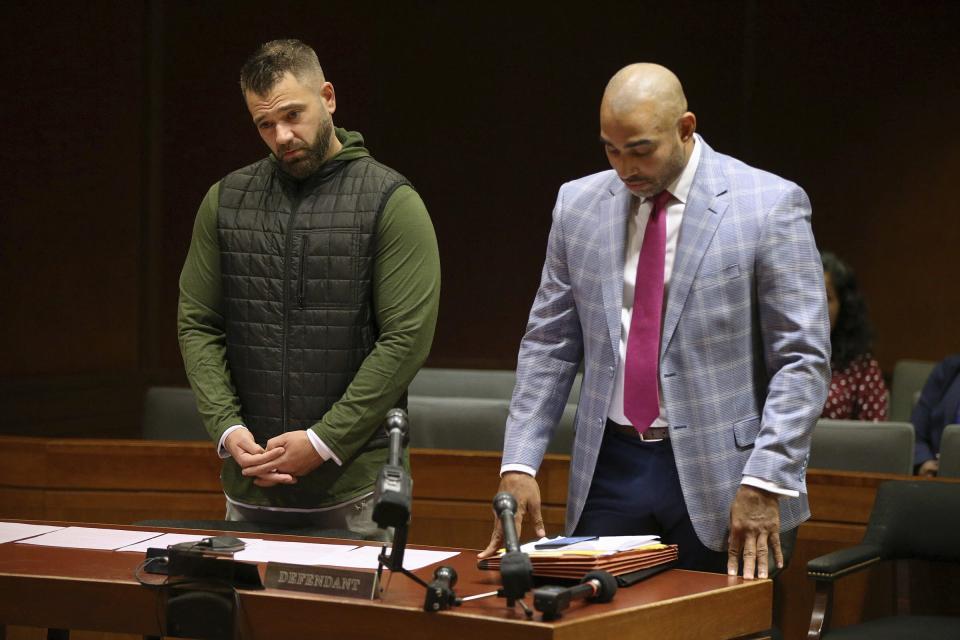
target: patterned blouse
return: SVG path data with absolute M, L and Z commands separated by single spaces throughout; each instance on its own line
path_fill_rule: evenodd
M 888 406 L 887 391 L 878 362 L 869 353 L 854 360 L 843 370 L 833 372 L 827 400 L 822 413 L 822 418 L 871 421 L 886 421 Z

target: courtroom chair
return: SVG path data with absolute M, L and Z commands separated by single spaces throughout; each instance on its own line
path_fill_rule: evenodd
M 197 408 L 195 397 L 191 389 L 184 387 L 150 387 L 146 393 L 142 422 L 141 438 L 149 440 L 209 440 L 209 436 L 204 426 Z
M 809 561 L 807 567 L 807 576 L 815 581 L 816 593 L 807 640 L 883 640 L 895 638 L 926 639 L 960 638 L 960 617 L 910 615 L 909 593 L 897 593 L 897 615 L 868 621 L 834 630 L 829 627 L 834 591 L 842 588 L 843 583 L 839 579 L 883 561 L 896 562 L 896 587 L 901 589 L 910 582 L 906 577 L 906 562 L 911 559 L 927 560 L 944 567 L 945 563 L 960 564 L 960 546 L 957 542 L 957 532 L 960 528 L 960 482 L 914 481 L 886 481 L 880 485 L 863 540 L 859 545 L 836 551 Z
M 502 451 L 504 431 L 516 377 L 514 371 L 469 369 L 425 368 L 419 371 L 409 386 L 408 412 L 410 417 L 412 447 L 419 448 Z M 567 406 L 547 448 L 547 453 L 570 454 L 574 431 L 573 426 L 583 375 L 578 373 L 572 385 Z
M 943 431 L 940 444 L 940 453 L 938 477 L 960 478 L 960 424 L 953 424 L 947 426 Z
M 436 368 L 423 368 L 415 376 L 408 389 L 408 394 L 412 396 L 480 398 L 510 400 L 515 382 L 515 372 L 511 370 L 495 370 Z
M 480 398 L 511 400 L 516 378 L 514 371 L 508 370 L 457 369 L 447 368 L 423 368 L 418 372 L 409 386 L 407 393 L 411 396 Z M 583 374 L 578 373 L 573 382 L 568 402 L 572 404 L 578 404 Z
M 898 360 L 895 366 L 892 381 L 888 419 L 897 422 L 910 422 L 913 407 L 926 381 L 937 362 L 916 360 Z
M 410 427 L 410 446 L 416 448 L 502 451 L 505 424 L 509 410 L 509 399 L 466 397 L 441 397 L 410 395 L 408 399 L 408 411 Z
M 486 398 L 440 397 L 418 396 L 411 395 L 408 399 L 408 413 L 410 421 L 410 446 L 416 448 L 442 449 L 501 452 L 503 448 L 505 427 L 509 411 L 509 401 Z M 573 425 L 577 406 L 568 403 L 548 445 L 546 453 L 570 455 L 574 436 Z
M 811 468 L 911 475 L 913 470 L 913 458 L 915 431 L 909 422 L 875 422 L 819 419 L 814 428 L 808 465 Z

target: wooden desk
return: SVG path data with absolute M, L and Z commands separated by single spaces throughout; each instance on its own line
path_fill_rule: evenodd
M 382 600 L 373 602 L 274 590 L 240 591 L 240 602 L 248 639 L 304 638 L 321 634 L 340 639 L 384 637 L 386 629 L 401 630 L 396 637 L 410 638 L 505 639 L 578 639 L 648 637 L 666 640 L 686 638 L 712 639 L 737 638 L 769 628 L 773 585 L 768 581 L 747 581 L 722 575 L 672 570 L 618 592 L 611 604 L 575 603 L 557 622 L 543 623 L 538 613 L 531 622 L 517 610 L 507 610 L 504 599 L 492 598 L 465 603 L 462 607 L 439 613 L 422 612 L 424 589 L 403 576 L 394 576 Z M 51 548 L 9 543 L 0 545 L 0 620 L 2 624 L 161 635 L 159 592 L 139 585 L 132 574 L 143 555 L 134 553 Z M 474 552 L 466 551 L 446 562 L 458 571 L 457 594 L 463 596 L 495 590 L 499 574 L 476 570 Z M 434 566 L 416 572 L 423 580 L 430 580 Z M 298 537 L 253 536 L 274 539 L 306 540 Z
M 0 518 L 81 521 L 126 524 L 145 519 L 222 519 L 225 503 L 219 482 L 220 462 L 208 442 L 186 442 L 0 437 Z M 488 543 L 493 521 L 491 501 L 497 489 L 500 455 L 496 452 L 411 450 L 414 500 L 410 543 L 436 546 L 482 548 Z M 805 636 L 813 599 L 813 583 L 806 578 L 806 562 L 812 558 L 861 541 L 879 483 L 902 476 L 809 469 L 807 479 L 813 518 L 802 526 L 792 563 L 779 581 L 781 587 L 775 617 L 787 640 L 799 640 Z M 893 609 L 886 567 L 877 567 L 852 579 L 837 596 L 834 619 L 839 626 Z M 548 454 L 538 473 L 548 534 L 559 534 L 564 521 L 569 457 Z

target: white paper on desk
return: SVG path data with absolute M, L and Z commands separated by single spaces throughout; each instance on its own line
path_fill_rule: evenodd
M 413 571 L 445 560 L 460 554 L 456 551 L 441 551 L 413 549 L 407 548 L 404 553 L 403 568 Z
M 660 538 L 658 535 L 640 535 L 636 536 L 601 536 L 594 540 L 583 541 L 558 548 L 546 550 L 535 550 L 536 545 L 560 539 L 565 536 L 558 536 L 552 539 L 545 537 L 539 540 L 522 545 L 520 549 L 523 553 L 569 551 L 569 550 L 592 551 L 604 551 L 615 552 L 633 549 L 658 542 Z
M 196 542 L 212 536 L 208 535 L 167 533 L 147 540 L 117 549 L 116 551 L 145 553 L 150 548 L 157 548 L 164 549 L 172 545 L 187 542 Z M 261 542 L 259 539 L 240 538 L 249 546 Z
M 659 542 L 661 536 L 657 535 L 639 535 L 637 536 L 601 536 L 596 540 L 580 542 L 564 547 L 564 550 L 614 551 L 624 551 Z
M 4 543 L 16 541 L 62 529 L 64 527 L 45 525 L 38 525 L 22 523 L 0 522 L 0 543 Z
M 235 560 L 253 562 L 276 562 L 305 565 L 319 565 L 326 564 L 326 559 L 346 553 L 355 548 L 355 545 L 349 545 L 261 540 L 257 539 L 255 544 L 247 546 L 245 550 L 238 552 L 233 556 Z
M 323 562 L 323 566 L 340 567 L 364 569 L 376 569 L 378 565 L 378 557 L 382 550 L 382 546 L 361 546 L 351 551 L 340 554 L 327 559 Z M 405 548 L 403 568 L 413 571 L 440 562 L 454 556 L 458 555 L 458 551 L 440 551 Z
M 78 527 L 67 527 L 36 537 L 20 541 L 16 544 L 29 544 L 41 546 L 106 550 L 113 550 L 160 536 L 161 532 L 156 532 Z

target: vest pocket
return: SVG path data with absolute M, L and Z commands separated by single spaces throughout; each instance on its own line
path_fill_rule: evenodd
M 297 307 L 305 309 L 332 309 L 357 307 L 358 286 L 359 234 L 354 228 L 302 232 L 294 238 L 293 256 L 296 274 L 293 284 Z

